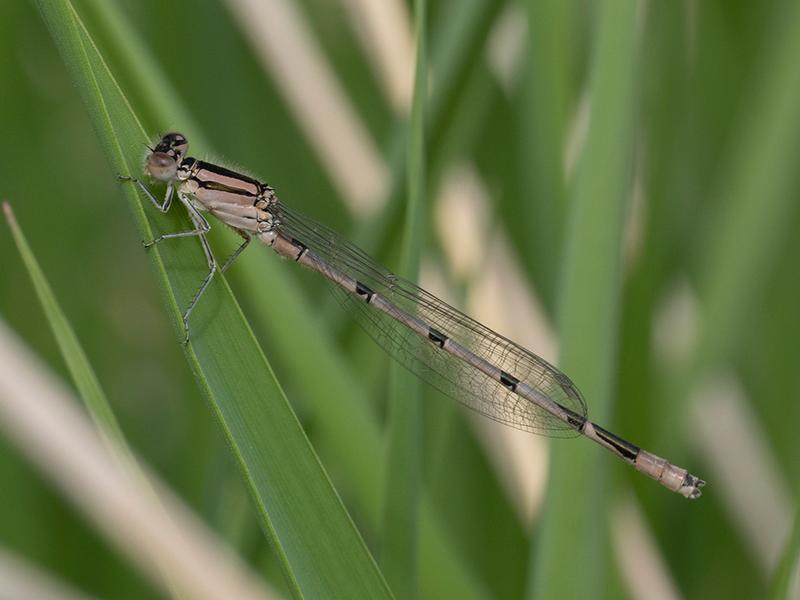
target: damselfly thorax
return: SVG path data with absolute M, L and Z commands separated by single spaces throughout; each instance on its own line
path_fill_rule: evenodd
M 255 234 L 269 231 L 274 228 L 274 216 L 269 209 L 274 206 L 277 199 L 272 188 L 257 181 L 219 166 L 189 157 L 183 160 L 178 170 L 178 194 L 187 196 L 194 206 L 201 211 L 208 211 L 217 218 L 233 228 Z

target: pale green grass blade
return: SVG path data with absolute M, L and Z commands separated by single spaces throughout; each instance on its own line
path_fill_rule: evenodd
M 354 374 L 353 368 L 326 329 L 327 322 L 314 310 L 311 300 L 298 283 L 286 275 L 286 270 L 297 266 L 275 260 L 271 250 L 256 247 L 243 254 L 234 270 L 234 275 L 243 289 L 249 305 L 261 307 L 252 313 L 254 326 L 277 344 L 293 339 L 306 340 L 304 360 L 282 355 L 275 357 L 293 383 L 303 407 L 314 415 L 319 450 L 324 459 L 339 467 L 343 495 L 355 498 L 370 527 L 378 528 L 382 493 L 380 481 L 382 438 L 377 417 L 373 413 L 360 381 Z M 307 377 L 308 362 L 314 363 L 314 377 Z
M 242 315 L 223 278 L 217 278 L 194 317 L 193 341 L 186 347 L 186 356 L 225 433 L 257 505 L 264 528 L 295 594 L 310 597 L 384 597 L 390 595 L 381 575 L 320 464 Z M 122 173 L 139 173 L 142 143 L 149 139 L 69 2 L 43 2 L 38 5 L 84 100 L 114 169 Z M 153 267 L 178 329 L 180 306 L 193 294 L 199 278 L 197 246 L 177 244 L 159 246 L 153 254 Z M 132 187 L 125 188 L 143 238 L 152 238 L 150 221 Z M 180 226 L 174 215 L 169 220 L 175 230 Z
M 130 23 L 123 17 L 116 1 L 92 0 L 77 0 L 76 5 L 86 13 L 85 21 L 89 29 L 98 36 L 95 40 L 102 51 L 111 52 L 113 56 L 104 56 L 109 65 L 126 65 L 121 74 L 125 76 L 126 89 L 130 89 L 129 97 L 137 109 L 137 113 L 142 121 L 147 122 L 155 121 L 165 125 L 170 119 L 165 120 L 166 115 L 180 123 L 181 131 L 188 135 L 193 144 L 201 141 L 199 128 L 191 114 L 183 105 L 177 92 L 160 67 L 158 60 L 149 50 L 140 38 L 132 31 Z
M 714 189 L 717 207 L 699 260 L 698 285 L 702 326 L 698 341 L 677 385 L 676 396 L 683 399 L 709 370 L 745 354 L 760 363 L 763 381 L 782 379 L 792 386 L 796 381 L 796 340 L 792 333 L 796 308 L 783 311 L 791 320 L 783 323 L 780 313 L 764 306 L 780 308 L 784 301 L 776 294 L 792 294 L 791 284 L 770 285 L 771 277 L 785 271 L 795 282 L 797 256 L 783 254 L 796 248 L 797 202 L 796 158 L 800 140 L 800 78 L 794 58 L 800 50 L 800 5 L 789 2 L 782 13 L 773 12 L 768 35 L 754 70 L 757 79 L 749 86 L 742 113 L 731 136 L 732 142 Z M 790 421 L 796 410 L 792 388 L 771 386 L 762 397 L 752 394 L 753 405 L 759 415 L 770 416 L 773 422 Z M 773 585 L 774 597 L 790 594 L 789 563 L 798 556 L 797 525 L 795 521 L 793 536 L 786 548 L 782 565 Z M 770 325 L 770 319 L 776 335 L 765 337 L 760 329 Z M 753 351 L 752 345 L 759 340 L 772 342 Z M 789 267 L 776 273 L 775 265 L 786 261 Z M 784 465 L 796 465 L 796 458 L 785 456 Z M 790 425 L 787 429 L 796 442 L 794 428 Z M 775 449 L 782 447 L 777 439 L 771 441 Z M 746 365 L 752 376 L 756 372 L 752 366 Z M 791 478 L 793 467 L 787 466 L 787 473 Z M 782 365 L 787 375 L 777 374 Z
M 380 525 L 382 501 L 381 474 L 384 468 L 384 447 L 376 416 L 370 411 L 368 401 L 352 373 L 353 365 L 349 364 L 323 327 L 324 323 L 314 311 L 299 287 L 287 278 L 281 285 L 275 285 L 272 275 L 288 268 L 283 262 L 270 260 L 271 251 L 247 252 L 240 260 L 252 263 L 253 268 L 242 270 L 242 281 L 252 304 L 263 307 L 273 302 L 282 307 L 281 311 L 260 310 L 254 316 L 258 324 L 274 338 L 280 339 L 294 337 L 314 341 L 307 346 L 306 354 L 317 357 L 314 377 L 303 376 L 306 370 L 305 364 L 286 360 L 286 370 L 318 419 L 320 451 L 346 475 L 345 487 L 357 501 L 369 526 L 378 531 Z M 450 593 L 457 598 L 473 598 L 488 597 L 488 593 L 472 572 L 466 570 L 458 553 L 453 550 L 452 543 L 429 499 L 423 494 L 420 507 L 419 558 L 421 564 L 419 572 L 422 597 L 434 599 Z
M 125 447 L 126 443 L 118 422 L 92 367 L 71 325 L 62 310 L 17 221 L 9 204 L 4 201 L 3 209 L 15 243 L 27 270 L 60 350 L 63 358 L 66 363 L 80 396 L 83 400 L 90 415 L 103 435 L 109 436 L 121 447 Z
M 563 0 L 527 1 L 529 35 L 526 59 L 527 65 L 524 81 L 521 138 L 521 155 L 525 161 L 521 170 L 523 189 L 517 205 L 521 218 L 510 220 L 511 231 L 518 231 L 522 258 L 536 277 L 537 288 L 545 299 L 550 301 L 554 298 L 558 275 L 565 211 L 565 189 L 563 155 L 566 121 L 566 110 L 570 107 L 569 80 L 572 73 L 575 50 L 569 42 L 571 2 Z
M 418 508 L 421 488 L 422 416 L 420 401 L 420 381 L 396 361 L 390 365 L 390 379 L 388 417 L 388 451 L 386 463 L 386 485 L 381 562 L 388 581 L 397 595 L 402 598 L 414 598 L 418 596 Z M 418 278 L 423 238 L 426 180 L 425 119 L 427 96 L 427 1 L 417 0 L 414 2 L 416 47 L 416 67 L 408 149 L 407 197 L 403 243 L 398 273 L 412 281 Z
M 464 0 L 456 4 L 444 4 L 441 8 L 445 13 L 442 18 L 443 24 L 431 33 L 430 52 L 431 72 L 436 74 L 435 84 L 431 88 L 425 123 L 428 148 L 432 165 L 436 162 L 443 136 L 449 124 L 451 111 L 461 100 L 461 92 L 470 73 L 480 64 L 479 53 L 485 47 L 491 28 L 505 3 L 494 0 Z M 384 255 L 383 246 L 390 237 L 387 233 L 393 223 L 397 223 L 407 170 L 407 155 L 406 151 L 407 123 L 405 119 L 397 119 L 388 144 L 389 149 L 387 153 L 391 168 L 389 199 L 384 212 L 375 219 L 359 223 L 351 238 L 362 247 L 379 257 Z M 436 182 L 429 181 L 431 198 L 436 194 Z M 431 169 L 431 175 L 438 175 L 437 171 Z
M 758 82 L 746 91 L 746 118 L 738 119 L 711 194 L 715 201 L 715 210 L 707 222 L 714 225 L 704 232 L 696 260 L 700 326 L 696 342 L 678 374 L 672 377 L 666 392 L 672 403 L 663 407 L 658 417 L 664 422 L 663 436 L 667 453 L 683 444 L 681 437 L 672 432 L 681 430 L 688 396 L 708 372 L 739 354 L 739 348 L 746 340 L 750 315 L 764 295 L 771 267 L 780 257 L 782 246 L 792 234 L 796 179 L 794 165 L 800 131 L 800 113 L 796 109 L 800 100 L 800 76 L 791 57 L 800 50 L 800 6 L 789 2 L 792 12 L 788 17 L 775 19 L 771 34 L 757 63 Z
M 601 4 L 595 31 L 595 46 L 590 78 L 591 110 L 588 136 L 579 164 L 564 257 L 559 313 L 561 344 L 560 366 L 576 383 L 586 397 L 591 417 L 603 424 L 611 413 L 611 396 L 616 342 L 617 310 L 621 275 L 620 250 L 623 220 L 631 176 L 633 112 L 635 108 L 633 83 L 636 61 L 636 2 L 613 2 Z M 550 479 L 545 508 L 535 544 L 529 591 L 534 598 L 594 597 L 609 586 L 606 514 L 607 478 L 612 457 L 584 439 L 554 442 Z
M 748 106 L 747 117 L 739 120 L 727 165 L 718 184 L 717 194 L 721 211 L 710 230 L 699 279 L 704 321 L 703 334 L 693 361 L 695 370 L 718 360 L 738 341 L 739 324 L 747 319 L 748 310 L 752 308 L 769 265 L 775 260 L 779 244 L 789 232 L 786 228 L 792 223 L 791 215 L 797 198 L 789 192 L 795 183 L 795 168 L 800 128 L 800 73 L 794 59 L 800 52 L 800 4 L 790 2 L 788 15 L 775 15 L 775 29 L 761 60 L 760 79 L 751 89 L 754 96 Z

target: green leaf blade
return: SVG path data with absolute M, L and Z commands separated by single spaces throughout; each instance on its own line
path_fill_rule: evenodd
M 413 598 L 418 596 L 419 505 L 422 476 L 421 472 L 422 418 L 419 380 L 396 361 L 390 367 L 388 454 L 387 459 L 382 564 L 388 580 L 398 597 Z M 426 182 L 425 115 L 427 97 L 426 0 L 418 0 L 414 3 L 416 46 L 416 67 L 407 161 L 407 184 L 408 190 L 401 257 L 399 268 L 401 275 L 412 280 L 417 279 L 420 267 Z
M 127 447 L 118 422 L 93 369 L 69 321 L 60 306 L 52 290 L 15 217 L 11 207 L 7 202 L 3 202 L 3 209 L 15 243 L 36 291 L 38 297 L 71 375 L 90 415 L 104 435 L 110 436 L 121 447 Z
M 610 416 L 616 337 L 618 297 L 621 274 L 621 245 L 624 211 L 628 197 L 631 170 L 636 44 L 636 3 L 632 2 L 603 2 L 597 22 L 596 43 L 591 79 L 591 110 L 589 132 L 578 169 L 564 256 L 559 312 L 561 343 L 560 366 L 576 383 L 586 396 L 591 418 L 602 425 Z M 550 480 L 541 530 L 535 542 L 534 565 L 529 583 L 530 596 L 538 598 L 577 597 L 597 597 L 599 590 L 608 590 L 607 483 L 611 457 L 583 439 L 554 444 Z
M 294 593 L 299 597 L 390 597 L 387 586 L 308 441 L 222 276 L 217 276 L 192 317 L 192 338 L 186 349 L 187 360 L 222 427 L 262 517 L 261 521 Z M 39 3 L 39 7 L 89 110 L 92 121 L 115 170 L 124 174 L 138 174 L 143 142 L 150 141 L 69 1 Z M 192 296 L 202 276 L 204 262 L 195 244 L 162 244 L 152 249 L 154 270 L 180 335 L 180 307 Z M 132 186 L 126 186 L 125 193 L 136 216 L 143 239 L 153 237 L 149 218 Z M 164 218 L 177 231 L 184 220 L 170 214 Z

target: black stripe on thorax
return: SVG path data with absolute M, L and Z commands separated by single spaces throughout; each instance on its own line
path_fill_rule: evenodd
M 216 174 L 241 180 L 241 181 L 252 184 L 260 188 L 264 188 L 264 184 L 250 177 L 223 167 L 212 163 L 204 162 L 206 161 L 195 160 L 197 168 L 211 172 Z
M 442 333 L 435 329 L 430 326 L 428 333 L 428 337 L 433 343 L 437 345 L 441 348 L 443 348 L 445 343 L 448 338 Z
M 501 370 L 500 381 L 503 385 L 512 391 L 516 391 L 517 385 L 519 384 L 519 380 L 517 378 L 506 372 Z
M 367 304 L 370 303 L 374 295 L 374 291 L 363 283 L 356 281 L 356 293 L 360 296 L 364 297 Z

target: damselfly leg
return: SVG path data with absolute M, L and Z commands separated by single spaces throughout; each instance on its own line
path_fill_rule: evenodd
M 203 215 L 194 207 L 189 199 L 179 193 L 178 198 L 186 208 L 195 229 L 163 234 L 147 242 L 143 242 L 144 248 L 149 248 L 164 240 L 187 237 L 198 237 L 207 261 L 209 270 L 189 304 L 181 316 L 184 329 L 184 338 L 183 343 L 187 344 L 190 338 L 189 325 L 189 317 L 199 300 L 210 284 L 217 267 L 217 262 L 206 236 L 211 229 L 210 225 Z M 174 186 L 169 183 L 163 202 L 159 202 L 157 196 L 141 181 L 133 177 L 119 175 L 119 180 L 134 183 L 151 201 L 159 211 L 165 213 L 169 210 L 174 192 Z M 249 236 L 246 240 L 223 265 L 223 271 L 228 268 L 233 261 L 249 243 Z
M 246 233 L 238 229 L 233 229 L 237 234 L 242 237 L 243 241 L 241 244 L 231 255 L 225 262 L 220 270 L 224 273 L 247 247 L 251 241 L 252 238 Z
M 134 183 L 146 196 L 151 202 L 160 212 L 165 213 L 169 211 L 174 194 L 174 186 L 171 184 L 168 185 L 163 201 L 159 201 L 157 196 L 140 180 L 134 177 L 119 174 L 117 177 L 119 181 Z

